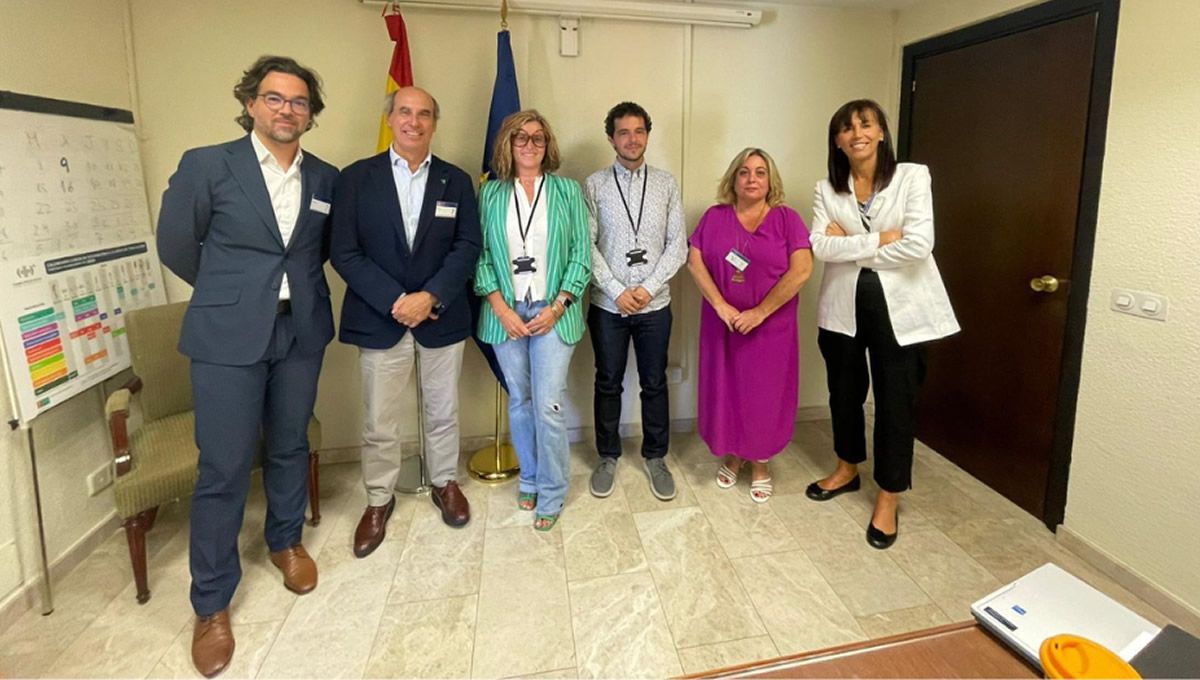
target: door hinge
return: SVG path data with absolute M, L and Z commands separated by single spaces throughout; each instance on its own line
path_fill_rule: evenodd
M 917 81 L 914 79 L 911 83 L 911 87 L 910 92 L 915 92 L 917 88 Z

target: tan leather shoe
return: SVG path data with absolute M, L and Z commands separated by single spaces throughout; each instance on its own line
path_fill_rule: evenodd
M 305 594 L 312 591 L 317 586 L 317 569 L 315 563 L 306 551 L 302 544 L 298 543 L 288 548 L 280 551 L 270 553 L 271 562 L 282 572 L 284 579 L 284 585 L 290 590 L 298 594 Z
M 394 497 L 384 506 L 368 506 L 360 519 L 355 532 L 353 550 L 356 557 L 363 558 L 372 553 L 384 540 L 386 533 L 386 525 L 395 507 L 395 498 Z
M 443 487 L 432 486 L 431 497 L 434 505 L 441 510 L 443 521 L 448 525 L 454 527 L 461 527 L 468 523 L 470 518 L 470 510 L 468 501 L 455 481 L 449 481 Z
M 235 649 L 235 642 L 232 632 L 227 608 L 206 617 L 197 617 L 194 628 L 192 647 L 192 660 L 197 671 L 208 679 L 219 674 L 228 667 Z

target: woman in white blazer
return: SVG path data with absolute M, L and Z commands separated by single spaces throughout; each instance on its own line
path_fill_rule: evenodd
M 867 543 L 881 550 L 892 546 L 898 534 L 898 494 L 911 488 L 914 406 L 925 373 L 923 343 L 956 333 L 959 328 L 932 254 L 934 235 L 930 174 L 924 165 L 896 162 L 885 114 L 876 102 L 858 99 L 842 106 L 831 118 L 828 134 L 828 177 L 816 185 L 811 237 L 814 257 L 825 262 L 818 304 L 819 347 L 826 362 L 837 467 L 832 474 L 810 485 L 805 492 L 812 500 L 825 501 L 862 487 L 856 466 L 866 460 L 863 406 L 871 383 L 875 394 L 874 479 L 880 490 L 867 531 Z

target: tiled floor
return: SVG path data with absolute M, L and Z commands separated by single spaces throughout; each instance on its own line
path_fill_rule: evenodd
M 544 535 L 531 530 L 531 514 L 515 510 L 515 485 L 464 484 L 475 513 L 468 527 L 456 530 L 443 526 L 427 497 L 400 497 L 385 544 L 366 560 L 354 559 L 349 544 L 365 499 L 355 463 L 322 468 L 323 523 L 306 531 L 305 543 L 319 564 L 320 586 L 304 598 L 286 592 L 267 559 L 261 532 L 264 502 L 260 488 L 251 499 L 241 540 L 244 577 L 232 607 L 237 651 L 226 677 L 666 677 L 968 619 L 970 601 L 1048 560 L 1056 562 L 1158 623 L 1163 617 L 1058 545 L 1041 524 L 924 446 L 918 448 L 914 490 L 902 500 L 902 536 L 890 551 L 873 551 L 862 538 L 876 487 L 826 503 L 807 501 L 802 489 L 833 464 L 827 423 L 798 424 L 793 444 L 771 463 L 777 495 L 763 507 L 750 502 L 746 480 L 730 491 L 714 485 L 715 461 L 695 435 L 676 436 L 671 457 L 680 493 L 672 502 L 659 502 L 649 492 L 634 440 L 627 442 L 615 493 L 605 500 L 589 496 L 586 480 L 595 456 L 587 443 L 574 447 L 572 489 L 557 529 Z M 186 503 L 164 509 L 149 539 L 152 600 L 137 606 L 123 534 L 117 533 L 56 586 L 56 612 L 48 618 L 31 611 L 0 637 L 0 677 L 193 677 L 189 654 L 192 618 L 188 600 Z

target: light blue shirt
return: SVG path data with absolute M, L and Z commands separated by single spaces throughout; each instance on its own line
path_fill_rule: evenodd
M 389 146 L 389 157 L 392 167 L 392 172 L 403 220 L 407 242 L 411 251 L 413 246 L 420 215 L 423 207 L 424 195 L 429 175 L 429 168 L 431 161 L 431 152 L 421 163 L 415 172 L 410 170 L 408 161 L 399 156 L 393 148 Z

